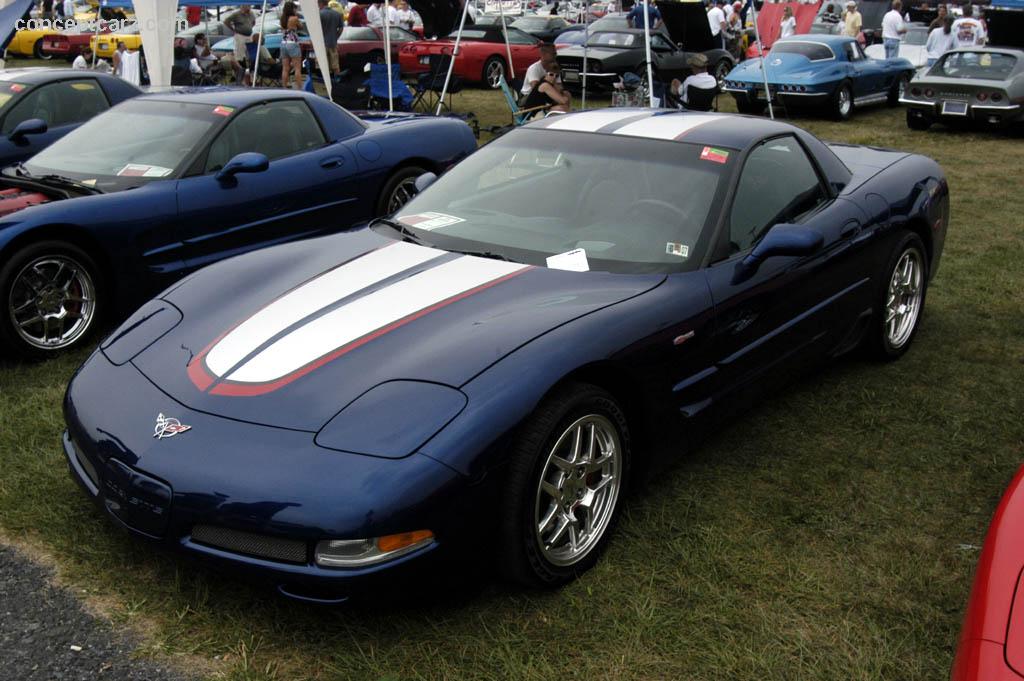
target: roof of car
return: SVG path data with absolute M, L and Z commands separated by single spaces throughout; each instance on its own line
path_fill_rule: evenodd
M 955 48 L 947 52 L 977 52 L 1000 53 L 1011 54 L 1019 58 L 1024 59 L 1024 49 L 1013 47 L 987 46 L 968 46 L 970 47 Z
M 607 108 L 560 115 L 553 115 L 528 124 L 526 128 L 625 136 L 651 139 L 723 146 L 735 149 L 744 149 L 768 135 L 779 134 L 796 130 L 795 126 L 764 118 L 728 114 L 633 108 Z
M 313 98 L 318 96 L 307 92 L 288 89 L 275 89 L 232 87 L 207 87 L 205 88 L 181 88 L 148 95 L 143 99 L 153 101 L 170 101 L 179 102 L 183 101 L 200 104 L 221 105 L 235 107 L 244 107 L 254 103 L 270 100 L 291 99 L 298 97 L 307 98 Z
M 69 68 L 57 69 L 42 67 L 28 67 L 24 68 L 8 69 L 0 71 L 0 82 L 16 82 L 33 85 L 58 80 L 72 76 L 77 77 L 93 76 L 106 77 L 106 74 L 93 71 L 74 70 Z

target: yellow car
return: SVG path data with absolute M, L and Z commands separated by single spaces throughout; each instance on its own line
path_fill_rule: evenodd
M 91 43 L 92 49 L 99 58 L 112 58 L 119 42 L 124 42 L 127 49 L 140 50 L 142 44 L 142 40 L 137 23 L 130 23 L 116 33 L 106 34 L 101 34 L 92 38 Z
M 53 33 L 58 32 L 52 28 L 40 28 L 30 27 L 16 31 L 7 49 L 9 55 L 32 57 L 43 59 L 50 58 L 42 52 L 43 36 Z

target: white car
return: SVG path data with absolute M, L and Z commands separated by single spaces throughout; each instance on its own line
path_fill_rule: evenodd
M 926 47 L 929 30 L 927 26 L 908 26 L 907 31 L 902 37 L 899 48 L 898 57 L 909 60 L 917 69 L 926 66 L 928 57 Z M 885 59 L 885 49 L 883 44 L 879 43 L 868 46 L 865 51 L 868 57 L 875 59 Z

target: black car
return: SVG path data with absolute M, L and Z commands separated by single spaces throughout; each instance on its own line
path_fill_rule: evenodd
M 618 29 L 593 33 L 587 47 L 587 57 L 588 87 L 600 90 L 609 88 L 625 73 L 645 74 L 646 50 L 643 29 Z M 686 51 L 659 32 L 651 32 L 652 63 L 659 80 L 667 82 L 673 78 L 683 79 L 693 72 L 687 61 L 695 53 Z M 571 89 L 580 90 L 584 53 L 584 46 L 571 46 L 560 50 L 557 57 L 562 73 L 563 82 Z M 712 49 L 701 52 L 708 58 L 708 70 L 721 82 L 735 65 L 732 55 L 724 49 Z
M 511 25 L 546 42 L 553 42 L 557 36 L 566 31 L 580 28 L 579 26 L 572 24 L 562 17 L 558 16 L 530 15 L 518 18 Z

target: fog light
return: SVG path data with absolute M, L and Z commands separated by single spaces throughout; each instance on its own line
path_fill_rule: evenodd
M 362 567 L 388 561 L 430 544 L 435 539 L 431 530 L 417 530 L 409 532 L 383 536 L 378 538 L 347 540 L 323 540 L 317 544 L 315 558 L 317 564 L 328 567 Z

